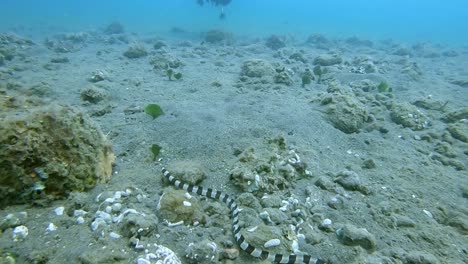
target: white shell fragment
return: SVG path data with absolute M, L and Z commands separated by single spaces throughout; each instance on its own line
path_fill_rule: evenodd
M 75 217 L 85 216 L 83 215 L 87 214 L 87 212 L 83 210 L 79 209 L 77 210 L 75 210 L 73 214 Z
M 62 206 L 60 207 L 58 207 L 54 209 L 54 213 L 59 216 L 63 215 L 64 209 L 66 209 Z
M 16 227 L 15 227 L 12 232 L 12 235 L 13 241 L 20 241 L 24 239 L 28 236 L 29 231 L 27 227 L 23 225 L 21 225 Z
M 114 232 L 110 232 L 109 235 L 109 236 L 114 239 L 118 239 L 122 236 L 119 234 Z
M 83 217 L 81 216 L 79 216 L 76 220 L 77 223 L 79 224 L 83 224 L 85 221 Z
M 192 205 L 191 203 L 187 201 L 183 201 L 183 205 L 189 207 Z
M 50 222 L 47 228 L 46 227 L 46 232 L 52 232 L 56 230 L 57 230 L 57 226 L 55 224 L 51 223 Z
M 282 243 L 281 242 L 279 239 L 270 239 L 272 240 L 267 240 L 269 241 L 265 242 L 264 247 L 267 248 L 278 246 Z

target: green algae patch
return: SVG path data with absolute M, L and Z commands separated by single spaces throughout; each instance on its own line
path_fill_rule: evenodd
M 155 104 L 149 104 L 144 108 L 145 113 L 149 115 L 154 119 L 164 114 L 163 110 L 162 109 L 159 105 Z

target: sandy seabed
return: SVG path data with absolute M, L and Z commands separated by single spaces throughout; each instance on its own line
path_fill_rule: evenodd
M 260 261 L 239 250 L 232 235 L 228 209 L 224 204 L 193 195 L 191 203 L 199 205 L 204 216 L 196 223 L 173 225 L 164 219 L 157 205 L 164 193 L 173 192 L 172 187 L 162 180 L 161 168 L 177 161 L 186 161 L 205 172 L 207 178 L 199 184 L 249 199 L 254 206 L 238 201 L 241 206 L 248 207 L 252 214 L 241 216 L 243 228 L 255 231 L 254 226 L 264 226 L 283 231 L 295 225 L 292 236 L 274 233 L 283 243 L 278 253 L 291 254 L 291 241 L 299 240 L 299 251 L 337 263 L 468 263 L 468 177 L 466 172 L 468 151 L 468 49 L 427 43 L 414 45 L 390 41 L 372 42 L 355 38 L 339 39 L 315 36 L 305 40 L 289 36 L 265 39 L 237 38 L 221 32 L 218 40 L 181 32 L 162 35 L 107 34 L 98 31 L 48 35 L 24 45 L 3 43 L 5 47 L 14 47 L 14 57 L 4 60 L 0 68 L 0 85 L 4 96 L 38 97 L 45 101 L 77 107 L 91 116 L 112 144 L 116 158 L 111 180 L 87 192 L 71 194 L 70 198 L 31 205 L 14 205 L 1 209 L 0 263 L 158 263 L 168 256 L 155 244 L 170 248 L 183 263 L 256 263 Z M 299 161 L 307 168 L 290 172 L 294 178 L 279 187 L 269 181 L 264 187 L 249 189 L 248 173 L 280 180 L 276 168 Z M 144 112 L 145 106 L 152 103 L 160 105 L 165 114 L 154 119 Z M 320 76 L 312 73 L 310 82 L 302 85 L 304 73 L 312 71 L 317 64 L 327 72 Z M 123 55 L 133 46 L 147 52 L 137 59 Z M 168 78 L 166 65 L 183 74 L 181 79 Z M 161 152 L 155 160 L 149 148 L 154 144 L 161 146 Z M 261 247 L 267 240 L 260 233 L 254 246 Z M 286 144 L 285 150 L 271 143 L 283 139 Z M 266 211 L 277 218 L 270 221 L 260 216 Z M 245 173 L 238 178 L 230 177 L 239 168 Z M 388 84 L 387 89 L 378 91 L 381 83 Z M 27 227 L 28 233 L 21 232 L 18 226 Z M 294 215 L 297 210 L 303 210 L 303 216 Z

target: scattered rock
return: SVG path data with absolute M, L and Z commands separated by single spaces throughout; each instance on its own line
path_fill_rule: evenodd
M 401 56 L 410 56 L 412 55 L 412 51 L 409 47 L 405 46 L 397 46 L 393 48 L 393 49 L 390 53 L 394 55 Z
M 334 94 L 325 96 L 322 100 L 322 105 L 326 105 L 325 113 L 326 115 L 326 119 L 336 128 L 347 134 L 358 132 L 364 125 L 368 118 L 368 113 L 366 107 L 352 95 L 342 94 L 336 93 Z
M 107 26 L 106 27 L 104 30 L 104 33 L 107 34 L 120 34 L 124 33 L 124 27 L 121 23 L 117 22 L 113 22 Z
M 369 48 L 373 46 L 373 42 L 369 40 L 364 40 L 354 36 L 354 37 L 347 38 L 345 41 L 345 43 L 352 46 L 361 47 L 369 47 Z
M 157 50 L 161 49 L 162 48 L 168 46 L 162 41 L 156 41 L 153 46 L 154 49 Z
M 413 62 L 414 63 L 408 63 L 402 67 L 401 72 L 409 77 L 414 81 L 417 81 L 421 79 L 421 77 L 423 74 L 417 63 Z
M 404 263 L 413 264 L 438 264 L 440 263 L 437 258 L 433 255 L 425 252 L 417 251 L 412 251 L 405 254 L 404 259 Z
M 468 143 L 468 121 L 458 121 L 460 122 L 450 124 L 447 128 L 450 133 L 452 136 L 453 137 L 463 142 Z
M 204 38 L 207 43 L 216 44 L 227 44 L 232 43 L 234 38 L 233 37 L 232 33 L 226 32 L 222 30 L 216 29 L 212 30 L 211 30 L 205 33 L 205 38 Z
M 423 130 L 428 127 L 429 123 L 429 119 L 416 107 L 408 103 L 404 102 L 405 103 L 394 103 L 392 106 L 390 115 L 393 122 L 409 128 L 416 131 Z
M 364 228 L 358 228 L 351 224 L 347 224 L 336 231 L 337 236 L 340 242 L 346 245 L 353 246 L 360 246 L 365 249 L 371 252 L 375 250 L 376 245 L 376 241 L 375 237 Z
M 206 177 L 205 171 L 202 166 L 202 165 L 194 161 L 176 161 L 172 162 L 168 165 L 168 169 L 174 177 L 180 180 L 193 185 L 197 185 L 203 181 Z
M 449 81 L 453 84 L 466 88 L 468 88 L 468 79 L 457 79 L 459 80 L 455 80 Z
M 289 60 L 290 59 L 301 62 L 305 64 L 309 61 L 305 58 L 303 53 L 300 52 L 296 52 L 292 54 L 289 56 Z
M 134 237 L 149 237 L 153 235 L 157 230 L 158 218 L 154 215 L 130 214 L 128 214 L 122 221 L 120 229 L 120 233 L 125 237 L 129 238 Z
M 164 55 L 165 56 L 161 55 L 153 57 L 152 57 L 149 62 L 150 66 L 151 64 L 155 70 L 166 70 L 170 68 L 175 69 L 180 67 L 184 65 L 179 59 L 171 56 Z
M 89 79 L 89 81 L 94 83 L 102 81 L 106 79 L 107 79 L 107 75 L 108 75 L 105 71 L 101 70 L 98 70 L 94 71 Z
M 54 57 L 56 58 L 51 58 L 50 62 L 53 63 L 68 63 L 69 61 L 70 60 L 66 57 Z
M 280 71 L 282 72 L 277 72 L 274 76 L 274 83 L 281 84 L 283 84 L 289 86 L 293 85 L 294 82 L 293 81 L 290 75 L 285 71 Z
M 80 92 L 81 99 L 88 102 L 95 104 L 108 98 L 109 97 L 109 93 L 105 90 L 101 88 L 99 88 L 93 85 L 90 85 L 86 87 Z
M 463 108 L 447 113 L 443 120 L 449 123 L 452 123 L 457 122 L 463 119 L 468 119 L 468 107 L 463 107 Z
M 314 65 L 327 66 L 329 66 L 342 63 L 343 60 L 342 59 L 338 54 L 322 54 L 315 58 L 313 62 Z
M 271 35 L 270 37 L 266 39 L 265 45 L 271 49 L 276 50 L 277 50 L 286 46 L 284 39 L 279 37 L 280 36 L 275 35 Z
M 213 263 L 217 263 L 219 258 L 219 251 L 215 242 L 210 241 L 206 239 L 202 241 L 197 241 L 197 243 L 190 243 L 185 250 L 185 258 L 187 259 L 187 263 L 208 263 L 206 264 Z
M 144 57 L 148 55 L 148 53 L 146 49 L 143 45 L 139 44 L 136 44 L 136 45 L 129 47 L 127 51 L 125 51 L 123 55 L 128 58 L 132 59 Z
M 336 182 L 348 190 L 357 191 L 367 195 L 370 194 L 370 190 L 363 184 L 360 178 L 356 172 L 350 171 L 345 170 L 339 173 L 334 177 L 336 177 L 334 181 Z
M 362 168 L 367 169 L 372 169 L 376 167 L 375 161 L 372 159 L 368 159 L 364 161 L 362 165 Z
M 190 198 L 187 198 L 185 190 L 175 190 L 171 188 L 161 196 L 158 205 L 158 212 L 160 213 L 161 219 L 166 220 L 173 224 L 182 221 L 185 225 L 190 224 L 197 222 L 201 223 L 204 222 L 204 213 L 199 202 L 194 196 L 190 196 Z
M 258 59 L 256 60 L 251 60 L 247 61 L 242 65 L 241 74 L 248 77 L 257 78 L 272 76 L 275 74 L 275 71 L 271 64 L 263 60 Z
M 332 45 L 332 41 L 331 41 L 324 36 L 319 34 L 313 34 L 308 37 L 306 41 L 307 44 L 311 44 L 321 49 L 325 49 L 329 50 Z

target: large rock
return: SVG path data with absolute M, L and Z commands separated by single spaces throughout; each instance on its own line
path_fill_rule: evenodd
M 109 181 L 112 171 L 112 164 L 115 159 L 110 145 L 98 126 L 82 113 L 70 107 L 57 105 L 45 106 L 37 102 L 31 105 L 29 100 L 22 100 L 18 98 L 11 97 L 0 101 L 1 110 L 0 117 L 0 207 L 12 204 L 17 204 L 31 202 L 41 199 L 53 199 L 65 197 L 72 192 L 89 190 L 98 183 Z
M 314 65 L 325 66 L 329 66 L 342 63 L 343 60 L 342 59 L 338 54 L 322 54 L 315 58 L 313 62 Z
M 403 127 L 407 127 L 411 129 L 416 131 L 425 129 L 429 124 L 429 120 L 427 116 L 415 106 L 408 103 L 396 103 L 392 106 L 391 113 L 391 117 L 392 121 L 403 126 Z
M 362 127 L 368 119 L 368 112 L 364 104 L 363 104 L 353 96 L 350 94 L 343 94 L 335 93 L 327 96 L 322 100 L 322 104 L 328 106 L 325 110 L 327 120 L 336 128 L 347 134 L 358 132 Z
M 241 75 L 243 75 L 249 77 L 253 77 L 260 78 L 264 77 L 273 76 L 275 73 L 275 71 L 271 64 L 263 60 L 259 59 L 255 59 L 253 60 L 245 61 L 242 67 Z

